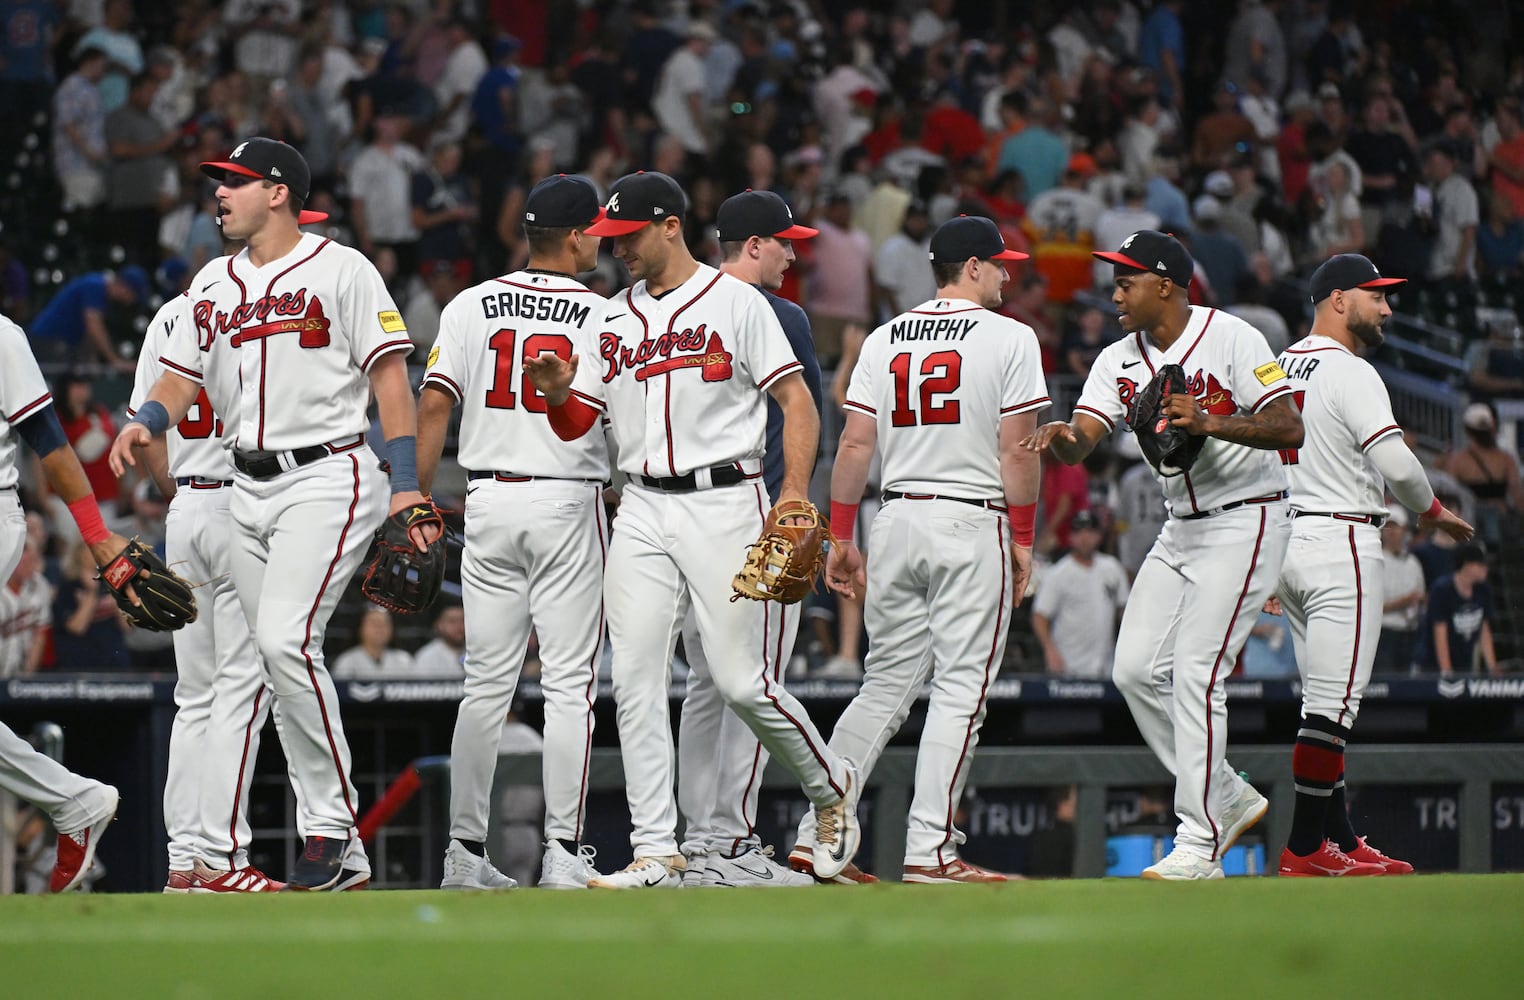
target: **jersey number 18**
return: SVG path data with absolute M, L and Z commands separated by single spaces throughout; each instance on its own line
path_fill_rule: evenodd
M 523 397 L 523 408 L 529 412 L 546 413 L 547 403 L 522 368 L 522 359 L 536 357 L 544 353 L 553 353 L 568 361 L 573 354 L 570 340 L 562 334 L 532 334 L 524 337 L 522 357 L 514 351 L 518 331 L 511 329 L 500 329 L 489 338 L 488 346 L 495 356 L 494 377 L 492 385 L 485 394 L 485 404 L 490 409 L 515 409 L 517 397 L 513 387 L 516 382 Z

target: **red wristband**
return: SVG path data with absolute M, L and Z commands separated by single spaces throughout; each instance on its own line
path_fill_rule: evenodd
M 1443 510 L 1443 505 L 1437 496 L 1436 496 L 1428 509 L 1423 515 L 1431 518 L 1438 517 Z
M 105 541 L 111 536 L 103 522 L 95 497 L 91 493 L 67 505 L 77 525 L 86 544 L 94 545 Z
M 1016 545 L 1026 548 L 1031 548 L 1034 542 L 1035 532 L 1035 514 L 1037 505 L 1035 502 L 1027 505 L 1008 505 L 1008 512 L 1011 522 L 1014 541 Z
M 547 405 L 547 415 L 552 428 L 559 438 L 567 441 L 576 440 L 593 427 L 598 417 L 598 410 L 574 395 L 569 395 L 566 401 L 559 405 L 551 404 Z
M 832 500 L 830 507 L 830 520 L 832 536 L 837 540 L 847 542 L 852 542 L 854 538 L 859 504 L 844 504 Z

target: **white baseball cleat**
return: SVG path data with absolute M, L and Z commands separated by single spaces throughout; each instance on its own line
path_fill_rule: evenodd
M 1218 852 L 1219 856 L 1226 853 L 1243 833 L 1260 821 L 1268 811 L 1269 800 L 1245 781 L 1235 798 L 1224 808 L 1221 818 L 1221 847 Z
M 683 884 L 683 874 L 686 869 L 686 862 L 682 854 L 665 857 L 639 857 L 623 870 L 591 879 L 588 883 L 588 888 L 607 889 L 680 888 Z
M 517 887 L 517 882 L 496 869 L 485 856 L 479 857 L 467 850 L 458 840 L 451 839 L 444 861 L 444 875 L 440 888 L 448 890 L 505 890 Z
M 861 830 L 856 814 L 856 807 L 861 795 L 862 782 L 856 766 L 849 760 L 843 758 L 847 774 L 845 794 L 831 806 L 815 806 L 816 826 L 812 846 L 812 860 L 815 878 L 830 880 L 842 872 L 852 860 L 860 844 Z
M 1208 859 L 1177 845 L 1168 856 L 1142 870 L 1140 878 L 1147 880 L 1170 880 L 1175 881 L 1224 879 L 1224 873 L 1220 862 Z
M 698 888 L 702 886 L 707 872 L 710 855 L 708 852 L 701 852 L 686 857 L 686 867 L 682 875 L 682 888 Z
M 601 877 L 594 864 L 596 849 L 590 845 L 580 845 L 576 855 L 571 854 L 557 840 L 551 840 L 546 842 L 538 887 L 548 889 L 585 889 L 591 879 Z
M 715 851 L 707 856 L 707 865 L 701 883 L 704 887 L 787 887 L 814 886 L 815 880 L 808 875 L 792 870 L 773 861 L 774 849 L 769 846 L 765 848 L 751 847 L 731 859 Z

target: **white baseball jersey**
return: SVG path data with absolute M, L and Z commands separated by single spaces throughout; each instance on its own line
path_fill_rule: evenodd
M 1193 306 L 1185 331 L 1166 351 L 1160 352 L 1141 331 L 1128 335 L 1104 349 L 1093 366 L 1075 409 L 1102 421 L 1109 431 L 1124 422 L 1127 406 L 1163 364 L 1176 363 L 1184 369 L 1194 395 L 1209 414 L 1224 415 L 1256 412 L 1277 398 L 1290 395 L 1292 387 L 1261 334 L 1244 320 L 1215 309 Z M 1189 473 L 1173 477 L 1158 476 L 1173 515 L 1182 516 L 1211 510 L 1226 504 L 1286 491 L 1288 479 L 1276 453 L 1209 437 Z
M 188 289 L 194 338 L 173 336 L 161 359 L 166 368 L 205 386 L 214 408 L 223 418 L 229 447 L 242 451 L 287 451 L 356 436 L 368 431 L 369 369 L 381 356 L 413 348 L 398 310 L 375 268 L 356 250 L 312 234 L 303 234 L 294 249 L 283 258 L 255 268 L 246 250 L 210 262 L 198 274 Z
M 1005 502 L 1000 474 L 999 431 L 1002 418 L 1048 406 L 1050 402 L 1033 329 L 962 298 L 930 300 L 882 325 L 866 338 L 851 378 L 845 407 L 876 420 L 884 486 L 890 490 Z
M 234 470 L 231 458 L 223 443 L 223 423 L 214 412 L 204 385 L 187 415 L 166 433 L 169 475 L 175 478 L 195 477 L 200 479 L 226 481 L 233 478 Z M 176 327 L 191 327 L 189 296 L 181 294 L 166 301 L 150 322 L 139 357 L 134 386 L 127 410 L 129 416 L 135 415 L 166 368 L 159 357 L 167 349 Z
M 723 464 L 748 461 L 745 471 L 760 477 L 766 425 L 766 388 L 802 368 L 772 309 L 757 288 L 701 263 L 693 276 L 657 299 L 651 296 L 643 279 L 609 301 L 602 316 L 595 318 L 599 350 L 582 358 L 571 389 L 580 399 L 610 416 L 618 468 L 631 476 L 672 477 Z M 701 383 L 706 391 L 672 393 L 671 386 L 678 378 Z
M 597 480 L 608 479 L 607 451 L 601 426 L 571 442 L 561 441 L 543 415 L 548 404 L 522 370 L 523 359 L 549 352 L 565 358 L 580 354 L 583 367 L 596 367 L 597 343 L 591 332 L 602 319 L 607 301 L 571 277 L 530 271 L 520 271 L 481 283 L 459 294 L 442 312 L 438 337 L 430 353 L 423 385 L 442 389 L 463 407 L 458 460 L 467 470 L 508 472 L 516 475 Z
M 1280 357 L 1280 367 L 1285 370 L 1304 423 L 1305 435 L 1303 447 L 1280 452 L 1290 481 L 1292 508 L 1307 511 L 1376 515 L 1386 515 L 1384 478 L 1366 458 L 1366 450 L 1379 439 L 1402 432 L 1393 415 L 1388 391 L 1373 366 L 1330 338 L 1313 334 L 1288 348 Z
M 15 487 L 18 481 L 17 451 L 18 437 L 11 428 L 52 403 L 52 397 L 22 329 L 6 317 L 0 316 L 0 412 L 5 418 L 0 427 L 0 490 Z

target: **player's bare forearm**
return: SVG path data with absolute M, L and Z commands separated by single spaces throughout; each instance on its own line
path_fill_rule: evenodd
M 156 437 L 145 449 L 145 457 L 148 473 L 166 501 L 173 498 L 178 490 L 174 478 L 170 475 L 167 451 L 167 441 L 162 437 Z
M 384 438 L 389 441 L 397 437 L 417 436 L 416 404 L 408 380 L 403 352 L 393 352 L 377 360 L 371 367 L 370 377 Z
M 1000 471 L 1005 501 L 1008 506 L 1023 506 L 1037 502 L 1040 482 L 1040 453 L 1021 446 L 1022 442 L 1030 438 L 1037 429 L 1036 411 L 1008 416 L 1001 421 L 999 435 Z
M 418 478 L 421 492 L 430 495 L 446 437 L 453 399 L 443 390 L 427 384 L 422 391 L 417 404 L 417 454 Z
M 93 489 L 73 447 L 58 447 L 40 460 L 43 471 L 52 492 L 67 504 L 93 495 Z
M 780 499 L 787 497 L 807 498 L 810 479 L 819 445 L 820 421 L 813 399 L 801 375 L 796 372 L 777 381 L 768 391 L 779 404 L 784 418 L 783 431 L 784 476 L 779 495 Z
M 1205 414 L 1201 433 L 1223 440 L 1262 450 L 1273 450 L 1299 448 L 1304 442 L 1304 430 L 1301 418 L 1287 397 L 1282 397 L 1255 413 L 1228 416 Z
M 1483 662 L 1490 674 L 1496 675 L 1500 673 L 1494 643 L 1492 630 L 1489 622 L 1484 621 L 1481 630 L 1479 644 Z
M 1453 666 L 1451 662 L 1448 641 L 1448 625 L 1444 622 L 1436 622 L 1433 626 L 1433 638 L 1436 662 L 1441 674 L 1447 676 L 1453 673 Z
M 848 411 L 844 428 L 838 443 L 837 454 L 833 462 L 831 484 L 831 500 L 836 503 L 855 505 L 861 501 L 866 485 L 873 455 L 876 447 L 877 428 L 874 419 L 854 411 Z
M 201 385 L 174 372 L 166 371 L 157 379 L 146 400 L 159 402 L 166 409 L 170 426 L 178 424 L 187 414 L 196 401 L 201 390 Z

